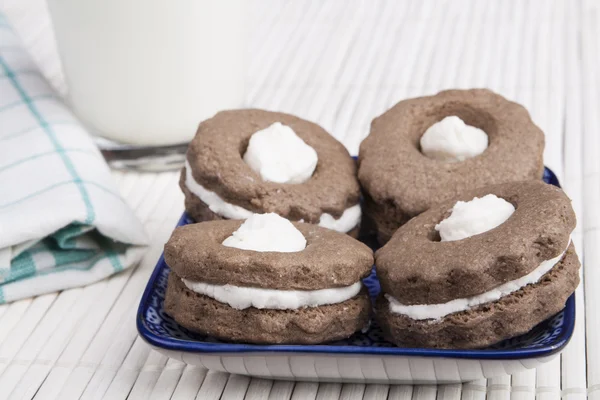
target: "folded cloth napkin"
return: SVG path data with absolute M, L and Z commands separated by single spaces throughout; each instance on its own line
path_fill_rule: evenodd
M 46 82 L 0 13 L 0 304 L 14 300 L 92 283 L 137 263 L 142 256 L 147 239 L 142 225 L 120 196 L 112 180 L 109 169 L 87 132 Z

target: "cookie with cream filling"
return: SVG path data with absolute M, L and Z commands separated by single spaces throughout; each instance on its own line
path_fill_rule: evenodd
M 359 204 L 360 190 L 356 174 L 355 163 L 343 145 L 316 124 L 288 114 L 252 109 L 220 112 L 199 125 L 198 130 L 188 149 L 185 166 L 181 174 L 180 185 L 185 195 L 185 208 L 195 221 L 219 219 L 245 219 L 253 213 L 274 213 L 293 221 L 301 221 L 318 225 L 341 232 L 356 234 L 361 218 L 361 209 Z
M 577 285 L 579 264 L 569 237 L 577 222 L 568 198 L 560 189 L 539 181 L 528 181 L 489 186 L 464 193 L 460 196 L 436 205 L 398 229 L 389 242 L 376 252 L 376 267 L 383 294 L 378 301 L 377 317 L 391 341 L 400 345 L 435 347 L 462 348 L 484 347 L 504 339 L 521 334 L 560 310 Z M 491 326 L 495 327 L 491 332 L 483 334 Z
M 274 214 L 254 215 L 245 221 L 221 220 L 187 225 L 176 229 L 165 247 L 165 260 L 171 269 L 164 308 L 179 324 L 193 330 L 228 340 L 258 343 L 316 343 L 344 338 L 367 325 L 369 317 L 370 301 L 361 281 L 371 270 L 373 255 L 368 247 L 347 235 L 311 224 L 290 222 Z
M 532 121 L 528 112 L 524 107 L 486 89 L 443 91 L 435 95 L 403 100 L 372 121 L 370 135 L 360 144 L 358 176 L 365 196 L 365 218 L 372 224 L 382 244 L 388 241 L 397 228 L 442 200 L 454 197 L 466 191 L 487 185 L 526 180 L 542 179 L 543 169 L 544 134 Z

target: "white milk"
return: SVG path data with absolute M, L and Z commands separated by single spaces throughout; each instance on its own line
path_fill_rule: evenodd
M 187 142 L 192 138 L 199 122 L 211 116 L 219 110 L 240 107 L 244 97 L 246 34 L 245 24 L 246 16 L 244 0 L 48 0 L 69 91 L 68 99 L 76 114 L 101 136 L 124 143 L 159 146 Z

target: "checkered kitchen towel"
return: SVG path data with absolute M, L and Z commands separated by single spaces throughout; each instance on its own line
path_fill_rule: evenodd
M 133 265 L 141 258 L 147 239 L 142 226 L 117 192 L 111 178 L 109 169 L 87 133 L 43 78 L 0 12 L 0 304 L 27 297 L 92 283 Z

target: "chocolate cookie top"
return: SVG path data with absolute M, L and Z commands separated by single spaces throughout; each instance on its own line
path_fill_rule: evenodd
M 345 147 L 318 125 L 288 114 L 252 109 L 220 112 L 213 117 L 200 124 L 196 135 L 189 145 L 187 156 L 195 180 L 209 190 L 215 192 L 226 201 L 257 213 L 273 212 L 292 220 L 302 220 L 317 224 L 322 213 L 328 213 L 339 219 L 344 210 L 359 203 L 360 190 L 356 175 L 356 166 Z M 251 136 L 256 132 L 266 128 L 276 122 L 280 122 L 292 128 L 299 137 L 316 151 L 318 158 L 317 166 L 311 178 L 301 184 L 282 184 L 265 181 L 243 161 L 243 157 Z
M 568 198 L 560 188 L 537 181 L 526 181 L 484 187 L 467 192 L 458 197 L 436 205 L 399 228 L 388 243 L 376 252 L 376 266 L 383 292 L 388 293 L 405 305 L 443 303 L 456 298 L 463 298 L 483 293 L 506 282 L 520 278 L 538 267 L 542 261 L 557 257 L 566 249 L 576 222 L 575 215 Z M 449 215 L 449 211 L 457 201 L 468 201 L 489 194 L 493 194 L 513 204 L 516 210 L 504 223 L 486 232 L 460 240 L 441 242 L 434 226 Z
M 370 248 L 345 234 L 307 223 L 292 223 L 306 237 L 306 247 L 303 251 L 289 253 L 277 252 L 259 252 L 223 246 L 222 242 L 241 226 L 243 221 L 229 220 L 221 220 L 187 225 L 176 229 L 165 246 L 165 260 L 169 266 L 178 276 L 189 280 L 221 285 L 226 284 L 241 286 L 286 290 L 313 290 L 349 286 L 368 275 L 373 264 L 373 256 Z
M 492 184 L 541 178 L 543 171 L 544 134 L 534 123 L 525 108 L 486 89 L 468 90 L 450 90 L 441 92 L 434 96 L 421 97 L 402 101 L 372 121 L 370 135 L 361 143 L 359 157 L 359 180 L 372 199 L 378 204 L 391 203 L 409 216 L 417 215 L 437 201 L 458 195 L 466 190 Z M 427 128 L 446 117 L 455 115 L 461 118 L 467 124 L 481 129 L 488 135 L 489 145 L 482 154 L 460 162 L 450 163 L 429 158 L 421 153 L 419 140 Z

